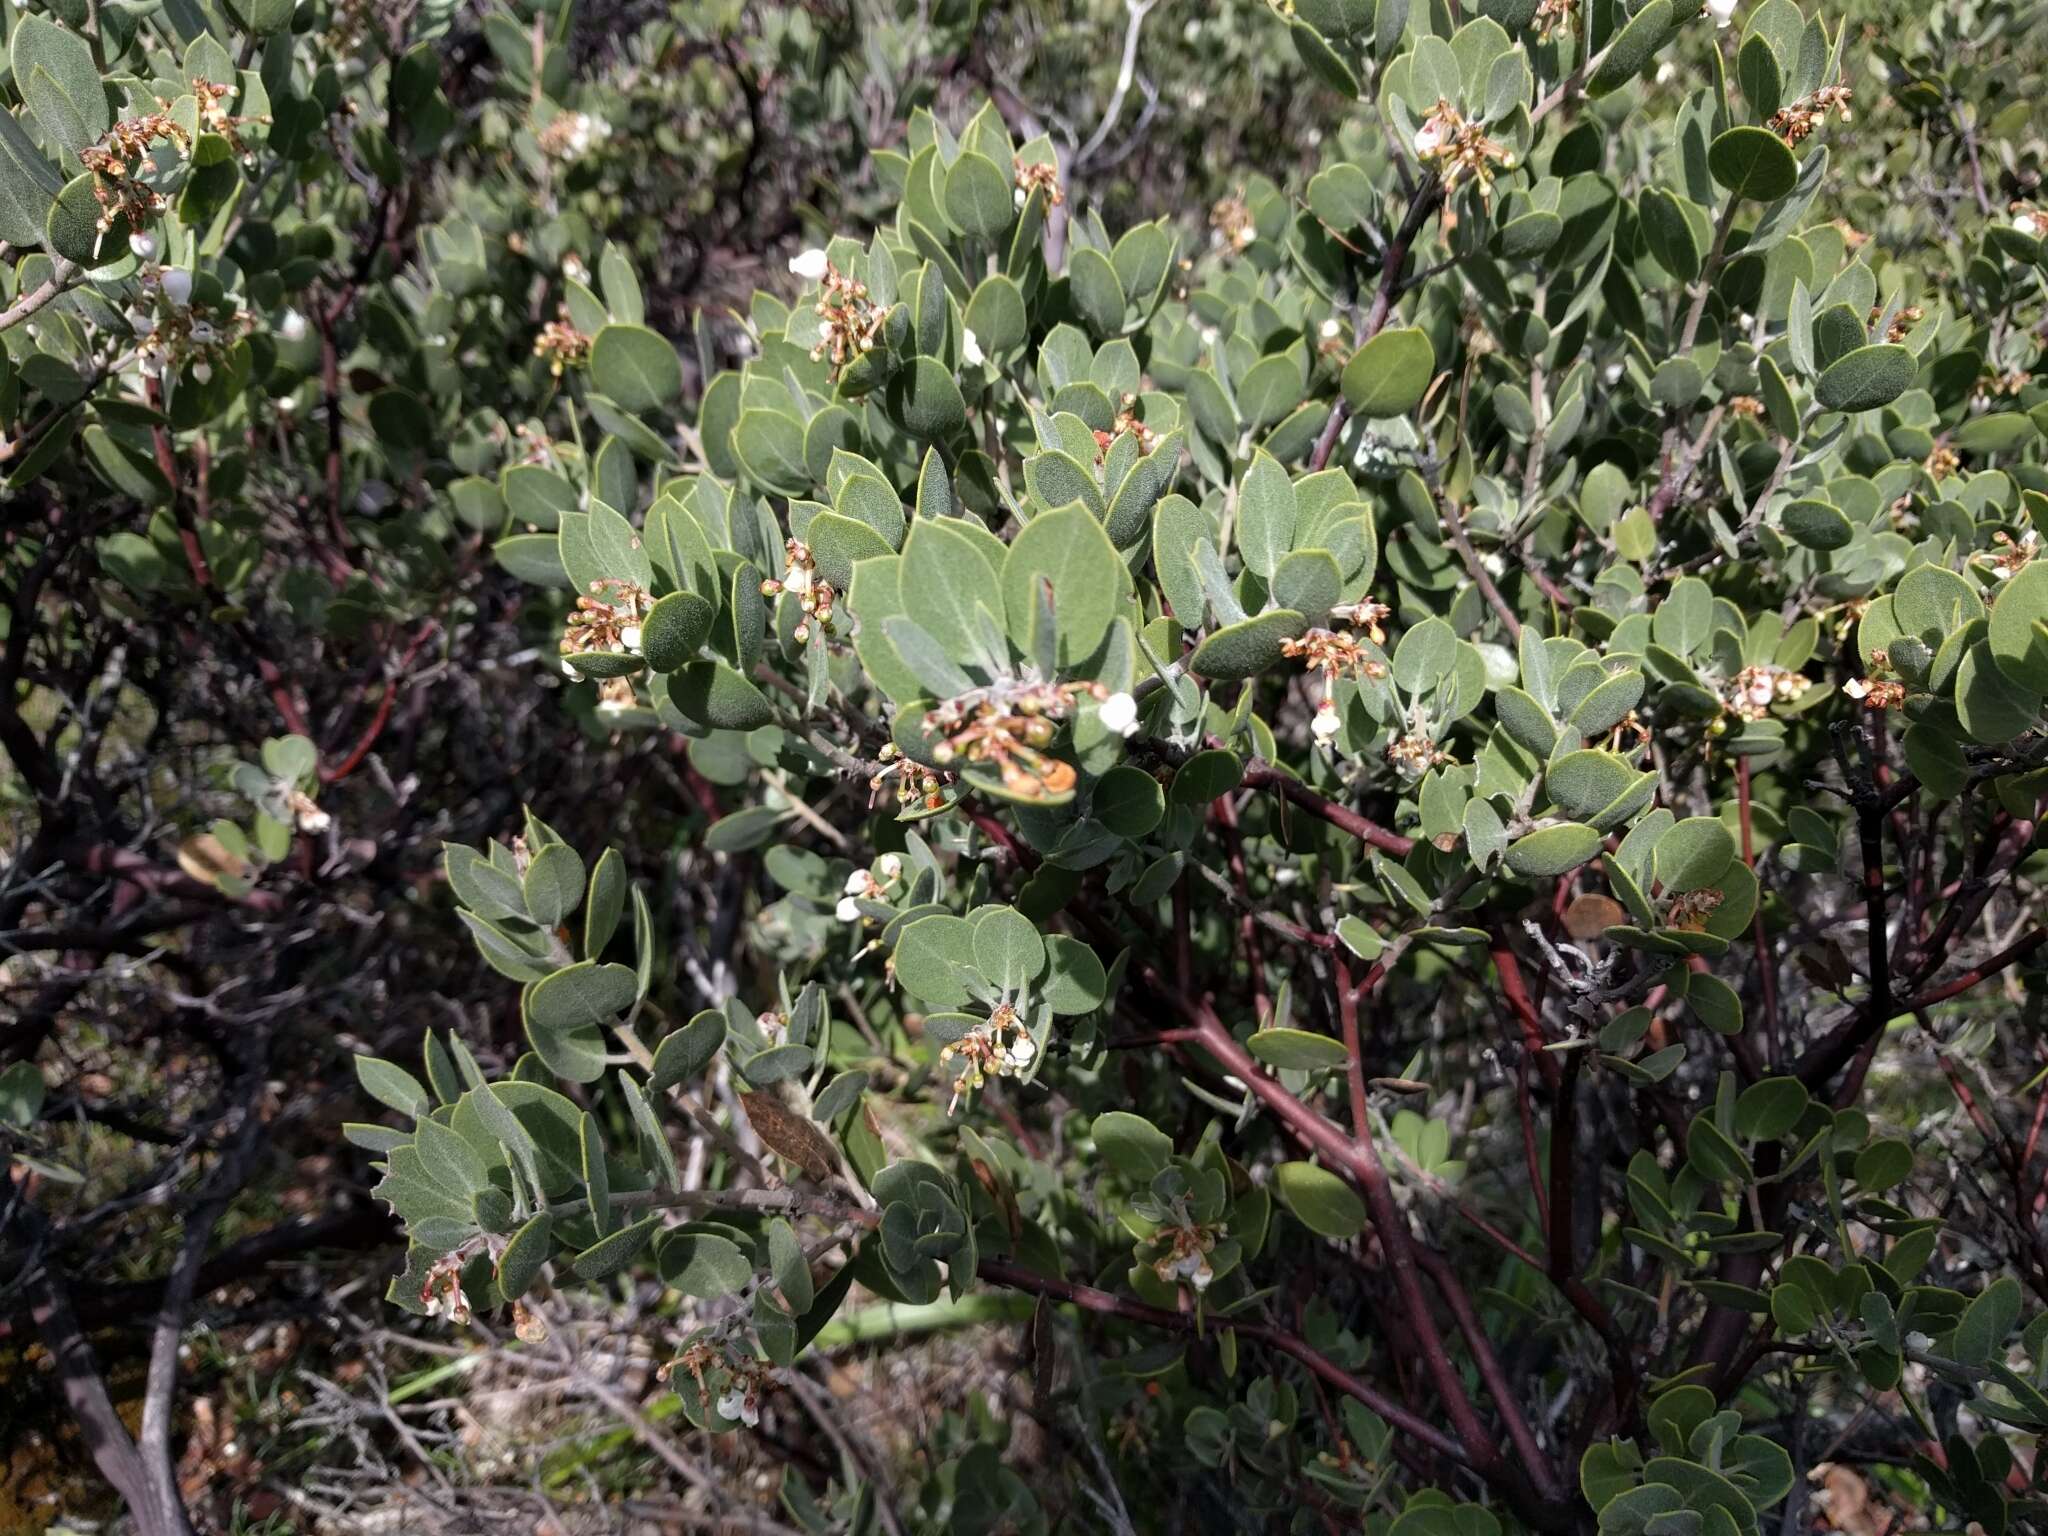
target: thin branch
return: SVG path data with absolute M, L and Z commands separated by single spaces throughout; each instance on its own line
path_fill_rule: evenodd
M 1207 1327 L 1223 1326 L 1292 1357 L 1330 1386 L 1361 1402 L 1397 1430 L 1462 1466 L 1470 1463 L 1458 1443 L 1436 1426 L 1322 1355 L 1296 1335 L 1275 1327 L 1236 1319 L 1210 1319 Z M 1170 1312 L 1082 1284 L 1043 1275 L 1005 1260 L 983 1259 L 977 1273 L 985 1282 L 1072 1304 L 1087 1311 L 1192 1336 L 1199 1330 L 1195 1314 Z
M 49 279 L 0 313 L 0 332 L 4 332 L 26 320 L 74 286 L 82 273 L 78 265 L 66 258 L 56 257 L 52 263 L 52 274 Z
M 1101 120 L 1091 136 L 1076 152 L 1072 162 L 1072 170 L 1077 173 L 1089 164 L 1118 119 L 1135 77 L 1138 46 L 1143 22 L 1158 0 L 1124 0 L 1128 18 L 1118 75 L 1113 93 Z
M 1371 339 L 1384 327 L 1400 288 L 1401 276 L 1411 248 L 1426 223 L 1442 204 L 1444 193 L 1441 183 L 1433 172 L 1417 187 L 1394 237 L 1387 242 L 1379 283 L 1371 307 L 1359 323 L 1353 338 L 1354 351 Z M 1340 393 L 1319 435 L 1309 461 L 1310 472 L 1326 469 L 1350 410 L 1349 401 Z
M 1383 827 L 1367 818 L 1322 796 L 1300 780 L 1269 764 L 1255 761 L 1246 766 L 1242 783 L 1247 786 L 1278 793 L 1295 805 L 1371 847 L 1402 859 L 1413 848 L 1413 840 Z

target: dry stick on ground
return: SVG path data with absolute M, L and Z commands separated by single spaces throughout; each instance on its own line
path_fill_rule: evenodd
M 186 1315 L 197 1289 L 211 1233 L 247 1177 L 261 1144 L 262 1121 L 254 1106 L 265 1076 L 253 1062 L 245 1071 L 237 1108 L 240 1118 L 227 1149 L 187 1217 L 179 1255 L 157 1301 L 139 1431 L 131 1438 L 111 1399 L 67 1293 L 55 1256 L 42 1251 L 26 1279 L 32 1317 L 58 1367 L 61 1391 L 85 1435 L 96 1465 L 128 1506 L 139 1536 L 195 1536 L 182 1500 L 171 1442 L 181 1341 Z M 47 1247 L 48 1225 L 32 1208 L 23 1208 L 15 1219 L 24 1223 L 36 1248 Z
M 894 1492 L 884 1480 L 878 1457 L 851 1431 L 839 1424 L 831 1391 L 798 1368 L 785 1370 L 782 1380 L 826 1438 L 830 1440 L 846 1465 L 850 1482 L 855 1474 L 865 1479 L 876 1491 L 874 1509 L 889 1536 L 905 1536 L 897 1511 Z
M 194 1296 L 212 1232 L 250 1175 L 265 1140 L 264 1123 L 257 1106 L 265 1084 L 263 1053 L 255 1052 L 243 1068 L 243 1081 L 236 1110 L 239 1117 L 230 1142 L 199 1200 L 186 1217 L 181 1248 L 160 1300 L 150 1353 L 138 1446 L 158 1507 L 177 1511 L 178 1523 L 163 1526 L 166 1531 L 190 1530 L 182 1504 L 171 1434 L 176 1411 L 180 1349 L 185 1319 Z
M 119 1495 L 142 1532 L 178 1531 L 171 1519 L 182 1520 L 182 1508 L 174 1513 L 156 1508 L 153 1485 L 137 1447 L 113 1403 L 92 1350 L 71 1307 L 63 1280 L 52 1261 L 46 1260 L 32 1269 L 27 1282 L 28 1303 L 40 1336 L 55 1365 L 59 1386 L 99 1471 Z

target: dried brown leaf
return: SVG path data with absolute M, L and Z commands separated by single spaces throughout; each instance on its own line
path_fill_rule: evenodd
M 778 1155 L 801 1168 L 813 1179 L 829 1179 L 839 1161 L 833 1144 L 809 1119 L 790 1110 L 770 1094 L 759 1092 L 742 1092 L 740 1098 L 748 1119 L 764 1144 Z

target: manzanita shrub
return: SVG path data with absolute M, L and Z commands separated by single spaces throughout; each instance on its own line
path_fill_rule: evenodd
M 1712 1536 L 1804 1527 L 1817 1463 L 1849 1462 L 1916 1520 L 2002 1532 L 2048 1516 L 2034 1450 L 2048 1419 L 2038 1026 L 2040 804 L 2048 789 L 2044 213 L 2027 7 L 1971 3 L 1876 35 L 1797 3 L 1292 1 L 1257 23 L 1339 107 L 1316 169 L 1235 167 L 1206 215 L 1130 223 L 1011 91 L 951 116 L 919 108 L 850 175 L 879 190 L 873 227 L 821 238 L 690 364 L 656 328 L 629 250 L 505 271 L 529 189 L 613 140 L 568 109 L 504 138 L 522 171 L 468 185 L 364 331 L 394 369 L 365 407 L 393 479 L 428 489 L 420 558 L 466 527 L 527 585 L 552 686 L 591 729 L 683 739 L 700 844 L 741 872 L 711 933 L 666 931 L 624 848 L 575 847 L 533 813 L 506 840 L 445 851 L 456 917 L 519 995 L 526 1050 L 499 1072 L 457 1033 L 430 1034 L 419 1063 L 359 1058 L 362 1088 L 391 1115 L 351 1127 L 411 1245 L 394 1303 L 457 1324 L 500 1311 L 538 1337 L 553 1293 L 658 1281 L 677 1322 L 664 1377 L 689 1425 L 726 1432 L 773 1418 L 784 1373 L 851 1296 L 924 1306 L 985 1287 L 1030 1294 L 1038 1395 L 1054 1396 L 1062 1308 L 1084 1322 L 1079 1418 L 1143 1527 L 1178 1528 L 1194 1486 L 1220 1491 L 1230 1527 Z M 10 330 L 5 403 L 24 485 L 79 451 L 115 493 L 161 504 L 181 437 L 245 440 L 253 489 L 266 410 L 321 353 L 246 320 L 326 270 L 322 227 L 260 208 L 266 155 L 303 162 L 344 89 L 389 115 L 354 145 L 387 190 L 447 129 L 430 48 L 346 86 L 273 17 L 251 17 L 239 65 L 185 12 L 102 8 L 90 43 L 78 16 L 15 18 L 6 219 L 40 331 Z M 987 1425 L 916 1501 L 932 1528 L 1045 1530 L 1044 1489 Z M 147 531 L 113 535 L 108 567 L 143 597 L 168 593 L 234 562 L 231 518 L 194 529 L 178 496 Z M 264 860 L 310 829 L 319 754 L 292 736 L 237 772 Z M 869 1528 L 886 1486 L 784 1489 L 807 1529 Z M 492 114 L 573 90 L 538 41 L 535 73 Z M 358 622 L 377 597 L 311 582 L 295 599 Z M 138 399 L 101 339 L 127 324 L 145 368 Z M 519 369 L 513 386 L 469 376 L 510 332 Z M 1962 1115 L 1975 1166 L 1925 1129 Z

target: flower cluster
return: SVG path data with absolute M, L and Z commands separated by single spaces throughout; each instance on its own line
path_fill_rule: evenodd
M 2048 234 L 2048 210 L 2016 200 L 2009 204 L 2008 211 L 2012 214 L 2011 227 L 2017 232 L 2030 238 L 2040 238 Z
M 1857 678 L 1842 684 L 1842 691 L 1853 699 L 1860 700 L 1870 711 L 1881 712 L 1896 709 L 1903 705 L 1906 692 L 1904 685 L 1896 680 Z
M 471 1318 L 471 1306 L 462 1285 L 462 1271 L 486 1240 L 476 1237 L 436 1260 L 426 1274 L 419 1293 L 419 1300 L 427 1318 L 444 1317 L 457 1326 L 465 1325 Z
M 1854 119 L 1849 104 L 1852 92 L 1849 84 L 1844 81 L 1834 85 L 1823 87 L 1797 102 L 1782 108 L 1769 119 L 1767 126 L 1789 145 L 1797 145 L 1823 125 L 1832 111 L 1845 126 Z
M 610 124 L 604 119 L 580 111 L 559 113 L 536 135 L 536 142 L 543 154 L 554 160 L 569 161 L 580 158 L 605 142 L 611 134 Z
M 1469 179 L 1479 187 L 1482 198 L 1489 198 L 1496 170 L 1512 168 L 1516 161 L 1512 151 L 1487 137 L 1482 124 L 1466 120 L 1456 107 L 1440 97 L 1433 111 L 1417 131 L 1412 145 L 1419 160 L 1437 170 L 1447 196 Z
M 228 110 L 240 87 L 231 83 L 215 84 L 203 78 L 193 80 L 190 89 L 197 101 L 199 123 L 202 130 L 225 138 L 237 154 L 247 153 L 238 131 L 241 126 L 252 122 L 267 125 L 272 121 L 268 114 L 253 116 L 234 116 Z
M 78 151 L 80 160 L 94 175 L 93 191 L 100 208 L 96 226 L 101 237 L 122 221 L 138 231 L 155 220 L 167 207 L 167 198 L 141 178 L 154 168 L 153 153 L 155 146 L 166 141 L 188 156 L 192 148 L 191 137 L 172 112 L 170 103 L 157 97 L 157 111 L 115 122 L 97 142 Z M 198 104 L 197 123 L 201 131 L 224 137 L 237 155 L 246 153 L 237 129 L 251 121 L 268 123 L 269 117 L 235 117 L 227 110 L 239 88 L 232 84 L 215 84 L 202 78 L 191 81 L 190 89 Z
M 558 318 L 545 324 L 534 342 L 533 354 L 548 361 L 551 374 L 559 379 L 566 368 L 579 368 L 587 365 L 592 339 L 571 324 L 567 305 L 558 308 Z
M 786 591 L 796 596 L 807 618 L 796 626 L 793 637 L 800 643 L 809 640 L 809 624 L 815 622 L 822 633 L 828 636 L 834 633 L 833 613 L 838 594 L 832 584 L 817 576 L 814 559 L 807 545 L 792 536 L 785 543 L 785 572 L 780 579 L 770 578 L 762 580 L 760 591 L 764 597 L 773 598 Z
M 1667 902 L 1663 916 L 1663 926 L 1681 931 L 1702 932 L 1710 915 L 1724 903 L 1723 891 L 1709 887 L 1676 894 Z
M 639 707 L 639 699 L 630 678 L 623 676 L 598 679 L 598 700 L 596 708 L 599 713 L 608 717 L 616 717 Z
M 1136 439 L 1141 453 L 1150 454 L 1156 446 L 1158 434 L 1137 415 L 1138 400 L 1134 393 L 1126 393 L 1122 396 L 1119 413 L 1113 422 L 1113 433 L 1108 437 L 1111 443 L 1116 436 L 1128 434 Z M 1107 450 L 1102 435 L 1098 433 L 1098 447 Z
M 1165 1228 L 1155 1235 L 1154 1244 L 1160 1250 L 1151 1262 L 1154 1273 L 1163 1282 L 1170 1285 L 1187 1283 L 1199 1294 L 1205 1291 L 1214 1278 L 1209 1258 L 1223 1232 L 1222 1226 L 1190 1222 Z
M 1061 206 L 1065 200 L 1056 165 L 1037 161 L 1027 161 L 1020 156 L 1013 156 L 1013 173 L 1016 191 L 1015 202 L 1019 209 L 1025 205 L 1033 191 L 1043 190 L 1048 207 Z
M 93 193 L 101 208 L 96 225 L 101 238 L 121 221 L 138 231 L 157 218 L 166 206 L 166 197 L 142 181 L 138 173 L 150 167 L 152 146 L 166 140 L 189 152 L 189 138 L 166 109 L 114 123 L 97 143 L 80 150 L 79 158 L 94 175 Z
M 332 823 L 331 815 L 320 808 L 314 800 L 303 791 L 293 787 L 288 792 L 286 800 L 293 821 L 299 831 L 311 835 L 318 835 L 328 830 Z
M 1211 245 L 1234 252 L 1242 251 L 1253 243 L 1257 234 L 1254 218 L 1242 193 L 1233 193 L 1219 199 L 1212 205 L 1209 217 L 1212 232 Z
M 1335 687 L 1340 676 L 1359 676 L 1376 679 L 1386 676 L 1387 664 L 1366 650 L 1362 641 L 1347 629 L 1333 630 L 1319 627 L 1282 642 L 1282 655 L 1301 661 L 1307 669 L 1322 674 L 1322 692 L 1311 727 L 1318 744 L 1327 745 L 1341 730 L 1335 699 Z M 1363 629 L 1374 645 L 1384 642 L 1381 623 L 1392 611 L 1385 605 L 1368 599 L 1332 610 L 1332 616 Z
M 690 1376 L 695 1384 L 699 1408 L 710 1405 L 720 1417 L 752 1427 L 759 1424 L 761 1398 L 768 1379 L 767 1368 L 759 1361 L 739 1354 L 723 1344 L 701 1337 L 688 1344 L 679 1355 L 657 1368 L 657 1379 L 666 1383 L 679 1371 Z M 708 1377 L 719 1386 L 719 1394 L 714 1402 Z
M 1765 719 L 1774 704 L 1788 702 L 1804 692 L 1809 681 L 1802 673 L 1769 664 L 1747 666 L 1722 685 L 1721 693 L 1724 710 L 1744 721 L 1753 722 Z
M 1637 711 L 1631 709 L 1607 736 L 1607 750 L 1639 759 L 1649 752 L 1652 744 L 1652 733 Z
M 135 352 L 137 368 L 146 379 L 175 373 L 189 361 L 195 380 L 203 384 L 211 378 L 214 367 L 221 364 L 250 323 L 248 317 L 237 313 L 232 324 L 218 325 L 192 310 L 193 274 L 182 268 L 146 268 L 143 273 L 143 293 L 123 316 L 139 339 Z M 157 248 L 152 236 L 131 236 L 131 246 L 146 260 L 153 259 Z
M 648 591 L 624 579 L 606 578 L 592 583 L 591 595 L 580 595 L 568 618 L 559 649 L 563 656 L 603 652 L 640 653 L 642 623 L 652 603 Z M 575 677 L 575 670 L 565 662 L 564 673 Z
M 1903 342 L 1913 326 L 1924 317 L 1924 312 L 1920 306 L 1905 306 L 1896 312 L 1887 327 L 1886 336 L 1887 341 L 1894 344 Z M 1874 325 L 1883 317 L 1879 307 L 1872 307 L 1868 316 L 1867 324 Z
M 1871 658 L 1873 677 L 1852 679 L 1842 685 L 1842 693 L 1860 702 L 1870 711 L 1883 712 L 1900 708 L 1907 697 L 1905 685 L 1890 674 L 1892 670 L 1888 654 L 1883 650 L 1873 650 Z
M 1408 731 L 1391 742 L 1386 749 L 1386 759 L 1403 778 L 1411 781 L 1420 779 L 1432 768 L 1452 763 L 1454 759 L 1429 732 L 1419 706 L 1411 714 Z
M 882 855 L 873 868 L 856 869 L 847 879 L 835 915 L 842 922 L 860 922 L 863 917 L 859 904 L 860 899 L 885 900 L 889 891 L 902 877 L 902 859 L 895 852 Z
M 1100 683 L 1060 684 L 1006 681 L 949 699 L 927 713 L 923 727 L 926 734 L 944 733 L 932 756 L 942 767 L 960 760 L 995 767 L 1006 791 L 1026 799 L 1050 798 L 1071 792 L 1077 779 L 1073 766 L 1045 753 L 1082 694 L 1101 703 L 1100 717 L 1107 728 L 1127 736 L 1135 727 L 1135 702 L 1126 694 L 1113 695 Z
M 959 1062 L 948 1112 L 955 1113 L 963 1095 L 970 1095 L 992 1077 L 1021 1076 L 1028 1073 L 1037 1056 L 1037 1047 L 1014 1007 L 1007 1003 L 997 1005 L 990 1019 L 959 1039 L 943 1046 L 938 1056 L 941 1067 L 955 1060 Z
M 1994 581 L 2004 581 L 2015 575 L 2038 555 L 2040 548 L 2040 535 L 2034 528 L 2027 528 L 2017 540 L 2003 530 L 1995 531 L 1992 536 L 1997 549 L 1977 552 L 1971 558 L 1990 567 Z
M 911 810 L 938 811 L 945 806 L 940 774 L 904 756 L 893 743 L 885 743 L 877 754 L 883 765 L 870 779 L 870 808 L 879 803 L 887 790 L 892 786 L 900 813 Z
M 1575 23 L 1578 10 L 1578 0 L 1540 0 L 1533 17 L 1533 23 L 1539 41 L 1548 43 L 1561 31 L 1569 31 Z
M 822 275 L 822 291 L 814 310 L 821 322 L 821 337 L 810 353 L 813 362 L 830 356 L 834 379 L 854 359 L 872 350 L 887 313 L 872 301 L 866 284 L 841 272 L 827 260 Z M 805 261 L 804 272 L 811 266 L 805 257 L 791 262 L 792 271 L 799 270 L 797 261 Z

